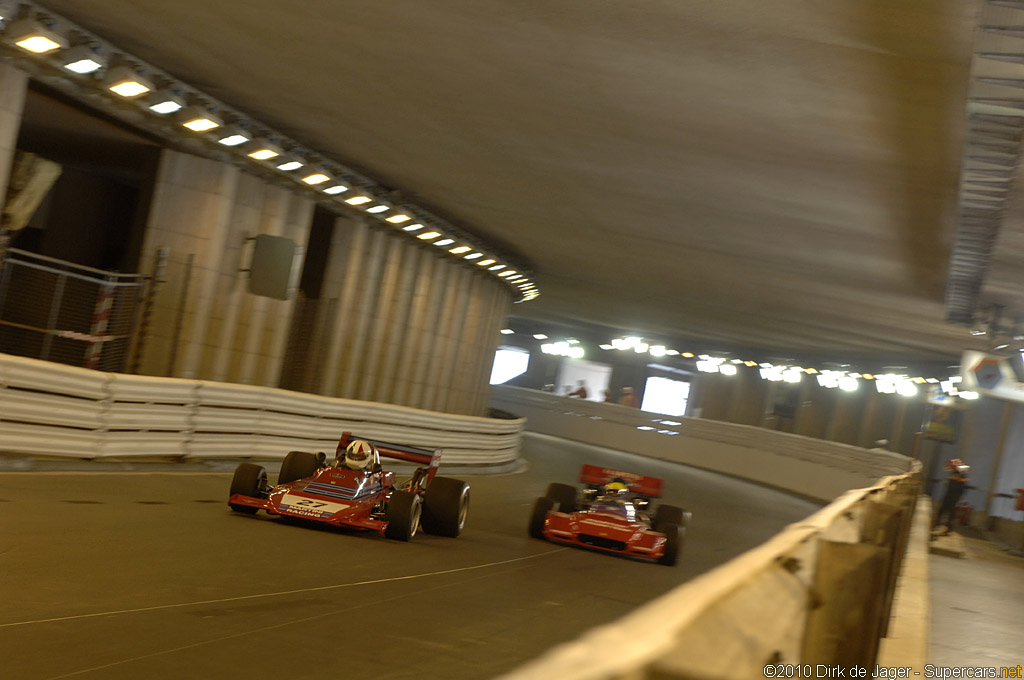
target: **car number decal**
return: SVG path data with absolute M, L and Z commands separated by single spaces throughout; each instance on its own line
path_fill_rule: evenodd
M 293 513 L 317 517 L 329 516 L 339 511 L 350 507 L 350 504 L 336 503 L 319 500 L 297 495 L 296 494 L 286 493 L 282 498 L 280 502 L 280 508 Z

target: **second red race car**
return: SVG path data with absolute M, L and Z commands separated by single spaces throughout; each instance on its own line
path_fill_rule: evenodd
M 262 509 L 269 514 L 320 522 L 332 525 L 374 530 L 389 538 L 408 542 L 421 528 L 426 532 L 443 536 L 458 537 L 464 529 L 469 505 L 469 485 L 460 480 L 436 475 L 442 452 L 356 437 L 347 432 L 341 435 L 333 462 L 322 453 L 291 451 L 282 462 L 277 485 L 270 486 L 265 468 L 252 463 L 241 463 L 234 473 L 228 503 L 232 510 L 250 515 Z M 384 470 L 380 461 L 381 456 L 419 465 L 409 480 L 397 484 L 394 472 Z
M 552 540 L 597 550 L 653 560 L 668 566 L 676 564 L 691 514 L 679 507 L 660 503 L 653 515 L 648 512 L 651 500 L 661 496 L 664 480 L 591 465 L 583 465 L 579 480 L 587 485 L 579 494 L 574 486 L 554 482 L 548 486 L 546 494 L 535 502 L 529 525 L 529 534 L 535 538 Z

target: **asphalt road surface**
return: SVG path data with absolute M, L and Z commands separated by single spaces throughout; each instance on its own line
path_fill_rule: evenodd
M 290 680 L 337 678 L 451 680 L 491 678 L 600 623 L 609 621 L 757 544 L 818 508 L 815 504 L 751 484 L 693 469 L 539 435 L 526 435 L 523 448 L 526 471 L 500 475 L 459 474 L 472 485 L 468 527 L 458 540 L 419 534 L 409 544 L 388 540 L 374 533 L 297 525 L 263 514 L 245 517 L 225 506 L 231 473 L 187 472 L 0 472 L 0 677 L 4 680 L 286 678 Z M 694 512 L 678 566 L 669 567 L 576 549 L 528 538 L 526 528 L 532 503 L 550 481 L 574 482 L 583 461 L 665 478 L 666 500 Z

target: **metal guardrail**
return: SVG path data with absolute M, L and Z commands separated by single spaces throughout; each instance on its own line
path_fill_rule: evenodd
M 13 248 L 6 248 L 0 255 L 0 352 L 107 371 L 124 370 L 133 343 L 139 307 L 147 286 L 147 278 L 140 274 L 124 274 L 87 267 Z
M 444 450 L 445 464 L 491 466 L 517 460 L 524 421 L 462 416 L 378 403 L 333 398 L 270 388 L 215 382 L 108 373 L 0 354 L 0 451 L 76 459 L 169 457 L 186 459 L 233 458 L 282 459 L 289 450 L 333 451 L 340 433 L 347 430 L 373 438 Z

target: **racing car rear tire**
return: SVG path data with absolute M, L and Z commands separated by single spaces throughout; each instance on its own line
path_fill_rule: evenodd
M 688 523 L 686 520 L 687 513 L 680 507 L 669 505 L 659 505 L 652 520 L 652 525 L 657 525 L 663 523 L 671 523 L 685 527 Z
M 250 463 L 242 463 L 235 469 L 228 497 L 237 494 L 258 498 L 262 497 L 262 488 L 267 484 L 267 474 L 264 467 Z M 234 511 L 246 514 L 255 514 L 259 508 L 250 506 L 229 503 L 229 507 Z
M 568 513 L 576 511 L 576 506 L 577 492 L 574 486 L 560 483 L 549 483 L 545 496 L 553 500 L 557 504 L 559 512 Z
M 675 566 L 678 556 L 682 546 L 682 539 L 684 532 L 683 528 L 679 524 L 665 522 L 656 526 L 655 531 L 665 534 L 666 541 L 663 555 L 658 560 L 659 563 L 667 566 Z
M 547 513 L 554 509 L 555 505 L 555 500 L 545 496 L 537 499 L 534 505 L 528 530 L 531 537 L 541 539 L 545 538 L 543 531 L 545 524 Z
M 278 476 L 278 484 L 284 484 L 312 476 L 319 468 L 320 464 L 315 454 L 301 451 L 291 451 L 285 457 Z
M 451 537 L 458 537 L 464 528 L 469 506 L 470 486 L 461 480 L 444 477 L 434 477 L 424 494 L 421 521 L 422 530 L 432 534 Z
M 416 534 L 419 527 L 422 508 L 422 502 L 419 495 L 401 490 L 394 490 L 390 496 L 385 513 L 385 519 L 388 523 L 384 533 L 387 538 L 403 541 L 409 541 Z

